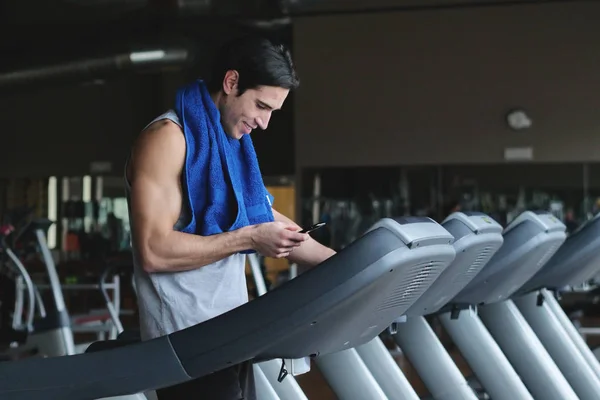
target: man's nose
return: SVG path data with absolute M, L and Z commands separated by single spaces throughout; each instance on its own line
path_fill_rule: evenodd
M 270 118 L 270 114 L 267 115 L 258 117 L 255 119 L 256 123 L 262 130 L 266 130 L 267 129 Z

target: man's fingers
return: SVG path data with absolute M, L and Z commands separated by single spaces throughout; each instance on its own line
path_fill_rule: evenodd
M 294 247 L 290 246 L 280 247 L 276 252 L 277 257 L 278 256 L 282 256 L 282 255 L 286 256 L 290 254 L 294 249 Z
M 298 247 L 300 246 L 302 242 L 290 240 L 285 240 L 287 241 L 284 241 L 281 247 L 287 248 L 291 248 Z
M 276 258 L 283 258 L 288 257 L 290 253 L 288 252 L 282 252 L 284 253 L 280 253 L 276 255 Z
M 289 249 L 300 246 L 302 242 L 295 241 L 286 239 L 282 240 L 280 240 L 276 245 L 278 249 L 282 250 L 287 249 Z
M 293 231 L 289 231 L 286 236 L 289 240 L 297 242 L 301 242 L 305 241 L 309 239 L 309 235 Z

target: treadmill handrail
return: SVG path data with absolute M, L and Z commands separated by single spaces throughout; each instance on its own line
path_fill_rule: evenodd
M 66 308 L 63 295 L 60 281 L 52 255 L 47 244 L 44 232 L 40 229 L 36 229 L 35 234 L 46 268 L 56 309 L 59 313 L 65 311 L 66 313 Z
M 16 254 L 9 247 L 5 247 L 5 251 L 8 256 L 16 267 L 17 270 L 23 279 L 27 292 L 28 310 L 26 327 L 29 333 L 33 331 L 33 323 L 35 315 L 35 309 L 36 301 L 35 290 L 33 282 L 28 272 Z

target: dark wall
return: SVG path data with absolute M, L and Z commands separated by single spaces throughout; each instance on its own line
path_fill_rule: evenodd
M 73 85 L 56 88 L 42 87 L 36 90 L 28 88 L 18 93 L 0 97 L 0 124 L 2 131 L 2 155 L 0 159 L 0 175 L 10 177 L 35 177 L 55 175 L 73 175 L 89 173 L 89 166 L 92 161 L 112 161 L 114 173 L 121 174 L 122 164 L 133 136 L 141 127 L 143 116 L 156 107 L 153 103 L 157 90 L 151 78 L 109 80 L 106 85 Z
M 572 1 L 560 4 L 527 5 L 421 11 L 415 12 L 299 18 L 294 23 L 294 47 L 302 84 L 295 99 L 296 166 L 395 165 L 403 164 L 484 163 L 503 162 L 505 147 L 532 146 L 536 162 L 600 161 L 600 71 L 600 3 Z M 503 115 L 512 107 L 523 107 L 533 119 L 532 129 L 515 133 L 507 128 Z

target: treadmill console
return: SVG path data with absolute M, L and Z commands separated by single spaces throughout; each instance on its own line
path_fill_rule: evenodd
M 397 219 L 391 218 L 383 218 L 369 228 L 367 232 L 375 230 L 379 228 L 384 228 L 392 232 L 398 236 L 407 247 L 411 248 L 418 247 L 422 245 L 449 244 L 453 244 L 454 237 L 444 228 L 439 224 L 431 219 L 426 217 L 402 217 Z
M 502 233 L 502 226 L 494 220 L 494 219 L 483 213 L 477 212 L 456 212 L 449 215 L 442 223 L 442 225 L 452 220 L 458 220 L 464 224 L 473 232 L 477 234 L 490 233 Z
M 569 236 L 572 237 L 577 234 L 583 230 L 588 228 L 600 220 L 600 212 L 599 212 L 590 219 L 581 224 L 572 232 L 571 232 Z
M 594 277 L 598 272 L 598 266 L 600 262 L 600 218 L 597 216 L 581 225 L 578 229 L 568 236 L 565 242 L 543 268 L 528 282 L 520 289 L 519 293 L 525 293 L 542 288 L 559 289 L 571 285 L 578 285 Z
M 431 218 L 427 217 L 415 216 L 405 216 L 401 217 L 397 217 L 391 219 L 402 225 L 410 224 L 415 223 L 434 223 L 434 222 Z
M 503 236 L 504 240 L 502 245 L 489 262 L 461 292 L 454 298 L 454 302 L 474 305 L 498 302 L 508 298 L 541 269 L 556 252 L 566 239 L 565 225 L 550 213 L 525 211 L 516 218 L 504 231 Z
M 506 228 L 504 232 L 505 234 L 523 222 L 528 221 L 534 222 L 537 225 L 542 227 L 542 230 L 548 233 L 553 232 L 564 232 L 566 228 L 564 224 L 557 218 L 549 212 L 545 211 L 525 211 L 512 221 Z

